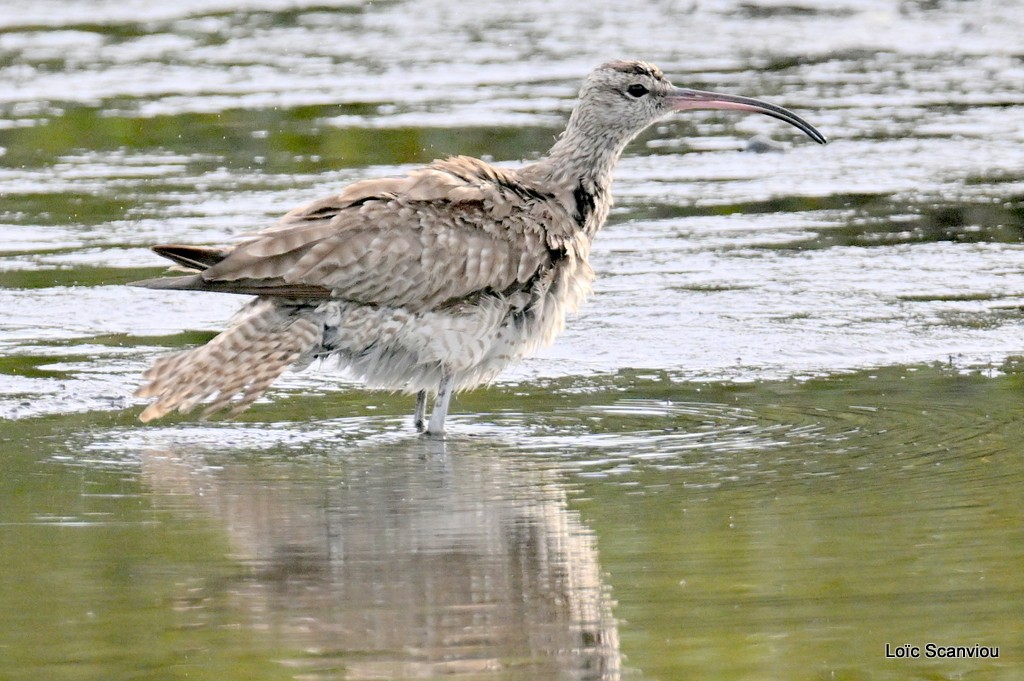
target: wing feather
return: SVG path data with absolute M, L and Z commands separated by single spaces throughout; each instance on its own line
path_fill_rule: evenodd
M 463 156 L 438 162 L 402 177 L 360 181 L 338 193 L 290 211 L 273 227 L 253 234 L 200 274 L 208 290 L 243 289 L 274 296 L 274 287 L 290 291 L 330 291 L 332 296 L 363 303 L 426 309 L 485 290 L 504 291 L 517 284 L 526 282 L 551 261 L 549 235 L 562 232 L 573 218 L 561 202 L 534 189 L 522 187 L 512 173 Z

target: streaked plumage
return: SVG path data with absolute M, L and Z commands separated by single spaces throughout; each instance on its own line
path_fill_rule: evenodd
M 792 113 L 755 100 L 674 88 L 656 67 L 642 62 L 611 62 L 596 69 L 585 81 L 569 124 L 546 158 L 514 171 L 463 156 L 439 161 L 403 176 L 357 182 L 332 195 L 289 212 L 275 225 L 231 247 L 159 246 L 153 250 L 192 273 L 138 283 L 149 288 L 231 292 L 258 296 L 234 317 L 226 330 L 206 345 L 157 359 L 138 395 L 157 398 L 140 416 L 145 421 L 207 402 L 204 416 L 226 407 L 234 414 L 248 407 L 288 366 L 303 367 L 318 357 L 336 357 L 371 387 L 418 393 L 416 424 L 422 430 L 426 391 L 438 392 L 428 431 L 441 433 L 451 392 L 493 380 L 504 367 L 553 339 L 590 290 L 593 274 L 588 262 L 591 241 L 608 216 L 612 170 L 625 145 L 647 126 L 674 110 L 694 108 L 731 108 L 765 113 L 790 122 L 823 144 L 822 135 Z

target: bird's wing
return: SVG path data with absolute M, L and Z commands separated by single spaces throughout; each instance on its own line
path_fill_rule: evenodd
M 557 199 L 520 183 L 512 173 L 473 159 L 458 157 L 435 163 L 401 177 L 356 182 L 338 193 L 288 212 L 274 227 L 256 233 L 195 276 L 198 288 L 265 295 L 291 295 L 301 290 L 368 304 L 427 309 L 486 290 L 503 292 L 529 281 L 559 255 L 559 235 L 573 219 Z

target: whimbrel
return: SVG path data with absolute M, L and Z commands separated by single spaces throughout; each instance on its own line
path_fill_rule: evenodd
M 358 181 L 327 197 L 292 210 L 271 227 L 224 248 L 166 244 L 152 249 L 190 273 L 137 282 L 147 288 L 239 293 L 257 296 L 234 316 L 227 328 L 206 345 L 159 358 L 143 377 L 148 381 L 136 394 L 156 398 L 140 415 L 144 422 L 206 403 L 203 417 L 228 407 L 232 416 L 248 408 L 287 367 L 303 368 L 317 358 L 336 357 L 370 387 L 417 393 L 414 423 L 418 430 L 441 435 L 452 393 L 493 380 L 507 365 L 552 340 L 589 292 L 594 275 L 588 260 L 592 240 L 606 220 L 611 204 L 612 171 L 626 144 L 646 128 L 676 110 L 727 109 L 766 114 L 795 126 L 822 145 L 827 139 L 799 116 L 781 107 L 751 98 L 674 87 L 655 65 L 638 61 L 615 61 L 601 65 L 586 78 L 566 128 L 545 158 L 512 171 L 464 156 L 440 160 L 402 176 Z M 424 423 L 428 391 L 437 394 L 428 423 Z

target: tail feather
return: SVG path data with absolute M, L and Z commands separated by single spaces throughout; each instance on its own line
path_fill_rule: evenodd
M 158 398 L 139 415 L 143 423 L 159 418 L 173 411 L 188 412 L 201 403 L 208 403 L 202 414 L 203 419 L 225 408 L 230 408 L 229 417 L 238 415 L 258 399 L 285 370 L 320 343 L 322 332 L 318 324 L 295 313 L 295 308 L 278 305 L 269 300 L 257 299 L 242 309 L 227 329 L 203 346 L 159 358 L 142 376 L 148 381 L 136 392 L 137 396 Z
M 204 282 L 201 275 L 197 274 L 184 275 L 169 277 L 161 277 L 129 282 L 129 286 L 154 289 L 181 290 L 202 290 Z
M 187 273 L 179 276 L 161 277 L 131 282 L 130 286 L 162 290 L 182 290 L 203 291 L 299 299 L 310 299 L 317 300 L 331 298 L 332 290 L 320 285 L 289 282 L 282 276 L 261 277 L 257 274 L 250 277 L 209 278 L 204 272 L 227 258 L 232 253 L 229 248 L 182 245 L 160 245 L 151 248 L 155 253 L 174 262 L 170 270 Z
M 205 270 L 223 260 L 230 253 L 229 249 L 222 247 L 215 247 L 171 244 L 154 246 L 151 249 L 157 254 L 174 262 L 180 266 L 194 270 Z

